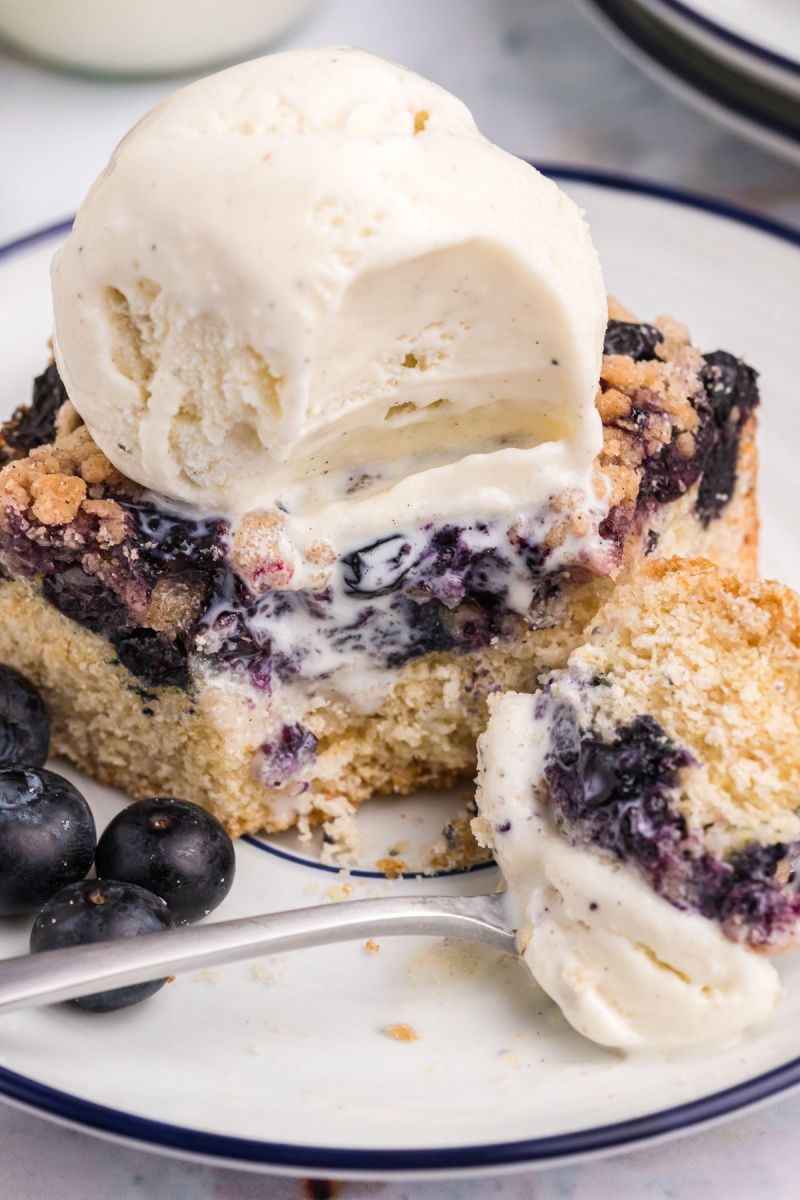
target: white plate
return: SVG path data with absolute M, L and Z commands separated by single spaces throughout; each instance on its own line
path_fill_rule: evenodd
M 800 92 L 800 6 L 796 0 L 640 0 L 648 7 L 659 10 L 664 17 L 688 35 L 743 66 L 796 93 Z
M 704 36 L 700 38 L 698 25 L 678 16 L 670 0 L 577 0 L 587 14 L 620 51 L 658 82 L 706 115 L 766 149 L 794 163 L 800 163 L 800 76 L 791 71 L 778 76 L 774 65 L 767 65 L 762 58 L 733 52 L 729 43 L 711 35 L 703 25 Z
M 0 1091 L 7 1099 L 82 1129 L 170 1153 L 255 1169 L 344 1177 L 463 1174 L 527 1167 L 623 1149 L 712 1122 L 800 1084 L 800 958 L 780 964 L 787 993 L 769 1023 L 732 1047 L 670 1059 L 624 1059 L 575 1035 L 517 962 L 482 949 L 399 939 L 371 955 L 361 944 L 303 952 L 274 964 L 228 966 L 202 978 L 182 977 L 140 1007 L 98 1018 L 59 1006 L 0 1021 Z M 708 202 L 612 178 L 565 170 L 563 184 L 587 210 L 611 290 L 645 319 L 667 311 L 688 322 L 702 349 L 725 347 L 747 356 L 762 372 L 764 568 L 799 587 L 796 448 L 800 442 L 795 360 L 800 292 L 800 235 Z M 3 369 L 0 399 L 6 412 L 29 395 L 30 376 L 42 366 L 49 327 L 47 263 L 64 227 L 9 247 L 0 258 L 0 329 Z M 317 903 L 346 882 L 288 836 L 239 843 L 237 880 L 219 918 Z M 471 894 L 496 887 L 494 867 L 432 879 L 402 879 L 389 887 L 369 870 L 397 840 L 425 839 L 459 800 L 443 797 L 373 802 L 363 809 L 370 849 L 349 882 L 356 896 L 393 891 Z M 87 793 L 102 826 L 124 799 L 63 766 Z M 25 952 L 27 921 L 2 923 L 0 956 Z M 398 1021 L 414 1026 L 420 1040 L 400 1043 L 381 1032 Z M 416 821 L 428 813 L 428 835 Z
M 794 0 L 640 0 L 639 4 L 686 39 L 736 70 L 758 79 L 767 85 L 800 101 L 800 5 Z

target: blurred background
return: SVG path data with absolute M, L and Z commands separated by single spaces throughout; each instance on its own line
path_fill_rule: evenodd
M 707 192 L 800 224 L 800 168 L 732 132 L 680 99 L 632 64 L 604 34 L 596 22 L 611 26 L 600 5 L 562 0 L 317 0 L 269 48 L 351 42 L 398 61 L 454 91 L 472 110 L 483 133 L 510 151 L 536 160 L 602 167 Z M 147 109 L 182 83 L 205 71 L 140 80 L 89 77 L 50 71 L 7 48 L 0 56 L 0 236 L 3 242 L 73 213 L 116 142 Z M 4 0 L 2 0 L 0 28 L 14 28 L 14 10 L 28 14 L 24 34 L 36 33 L 35 11 L 67 13 L 74 7 L 119 4 L 157 13 L 194 3 L 228 11 L 246 0 Z M 272 0 L 278 9 L 297 12 L 305 7 L 303 0 Z M 238 56 L 251 58 L 263 48 L 253 44 Z M 796 156 L 800 164 L 800 99 Z M 759 11 L 772 0 L 758 0 Z M 59 44 L 51 28 L 48 40 Z
M 697 0 L 703 21 L 686 22 L 684 5 L 664 0 L 394 0 L 0 0 L 0 27 L 18 40 L 0 43 L 0 244 L 71 216 L 124 132 L 163 96 L 214 66 L 272 49 L 348 42 L 396 60 L 443 85 L 467 103 L 485 135 L 516 154 L 544 163 L 566 163 L 608 170 L 706 193 L 800 227 L 800 4 L 792 0 L 796 23 L 755 48 L 740 25 L 720 30 L 718 14 L 743 8 L 740 0 Z M 800 1151 L 793 1133 L 800 1120 L 800 1101 L 791 1099 L 721 1129 L 621 1158 L 506 1179 L 418 1184 L 342 1184 L 337 1195 L 352 1200 L 369 1196 L 383 1200 L 588 1199 L 607 1200 L 732 1200 L 768 1192 L 777 1197 L 796 1195 Z M 273 1200 L 337 1194 L 336 1190 L 166 1160 L 57 1128 L 27 1114 L 0 1105 L 0 1196 L 25 1200 L 184 1200 Z M 105 39 L 97 23 L 98 5 L 110 11 L 116 3 L 137 13 L 137 37 Z M 20 44 L 71 61 L 73 70 L 57 70 L 22 53 Z M 173 70 L 136 79 L 119 74 L 119 67 Z M 776 0 L 752 0 L 763 25 Z M 118 70 L 103 76 L 85 73 L 85 66 Z M 792 67 L 792 36 L 799 49 Z M 147 33 L 148 18 L 160 32 Z

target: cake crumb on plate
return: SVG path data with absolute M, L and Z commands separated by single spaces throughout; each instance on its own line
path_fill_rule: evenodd
M 200 982 L 206 982 L 212 984 L 217 984 L 220 980 L 220 975 L 218 972 L 208 969 L 200 969 L 195 975 L 195 981 Z
M 408 1042 L 419 1040 L 419 1036 L 412 1025 L 405 1023 L 397 1023 L 390 1026 L 384 1026 L 381 1031 L 384 1035 L 397 1041 Z

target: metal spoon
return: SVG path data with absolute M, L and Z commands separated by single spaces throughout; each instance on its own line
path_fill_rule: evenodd
M 449 937 L 483 943 L 513 955 L 517 953 L 516 939 L 508 923 L 502 894 L 464 897 L 415 896 L 345 902 L 238 919 L 16 957 L 0 961 L 0 1013 L 39 1006 L 164 977 L 171 974 L 262 955 L 370 937 L 413 936 Z

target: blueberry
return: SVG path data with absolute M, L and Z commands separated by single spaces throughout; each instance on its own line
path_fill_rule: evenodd
M 50 732 L 49 721 L 42 697 L 32 683 L 12 667 L 0 663 L 0 764 L 23 763 L 33 766 L 41 766 L 46 760 L 49 752 Z
M 657 356 L 654 348 L 663 341 L 663 335 L 655 326 L 642 323 L 633 323 L 609 320 L 606 331 L 603 352 L 607 355 L 626 355 L 638 361 L 645 360 L 654 360 Z
M 37 917 L 31 932 L 30 947 L 32 953 L 163 931 L 174 927 L 168 907 L 163 900 L 135 884 L 101 879 L 77 882 L 63 888 L 49 900 Z M 137 1003 L 158 991 L 168 980 L 160 979 L 113 989 L 68 1001 L 74 1006 L 86 1012 L 109 1012 Z
M 169 512 L 150 501 L 142 499 L 119 498 L 118 502 L 125 513 L 132 518 L 138 542 L 149 563 L 160 566 L 173 564 L 177 561 L 205 566 L 215 564 L 226 556 L 225 536 L 229 528 L 228 522 L 222 518 L 214 517 L 195 519 Z
M 95 858 L 98 877 L 132 882 L 161 897 L 178 923 L 186 923 L 203 917 L 219 905 L 230 890 L 235 870 L 235 856 L 231 839 L 217 819 L 196 804 L 181 799 L 154 798 L 141 801 L 126 808 L 113 819 L 100 838 Z
M 131 626 L 131 617 L 123 602 L 117 594 L 107 589 L 99 577 L 87 574 L 80 566 L 71 566 L 55 574 L 45 574 L 42 583 L 43 597 L 65 616 L 104 636 L 117 635 Z
M 23 406 L 17 409 L 5 428 L 5 438 L 8 444 L 18 450 L 28 451 L 37 446 L 52 443 L 56 434 L 56 414 L 67 399 L 67 394 L 55 363 L 51 363 L 42 375 L 35 379 L 30 407 Z
M 741 430 L 759 401 L 756 372 L 745 363 L 724 351 L 716 351 L 705 355 L 704 379 L 706 394 L 713 416 L 712 429 L 715 435 L 709 446 L 695 506 L 697 514 L 704 527 L 719 516 L 732 495 L 736 486 Z
M 317 739 L 313 733 L 301 724 L 296 723 L 291 725 L 284 725 L 278 738 L 273 742 L 264 743 L 261 747 L 264 758 L 264 766 L 260 776 L 268 787 L 279 788 L 295 773 L 314 759 L 317 749 Z
M 91 865 L 96 841 L 95 825 L 90 809 L 84 798 L 68 780 L 46 769 L 22 766 L 0 766 L 0 915 L 17 915 L 34 911 L 67 884 L 83 879 Z
M 188 657 L 186 649 L 177 638 L 172 643 L 151 628 L 139 628 L 127 633 L 120 634 L 112 638 L 120 662 L 133 674 L 148 686 L 173 686 L 186 689 L 189 684 Z
M 735 407 L 738 420 L 742 425 L 759 402 L 759 396 L 757 383 L 758 373 L 750 366 L 726 351 L 719 350 L 704 355 L 703 375 L 706 392 L 713 409 L 716 425 L 721 428 L 728 422 Z

